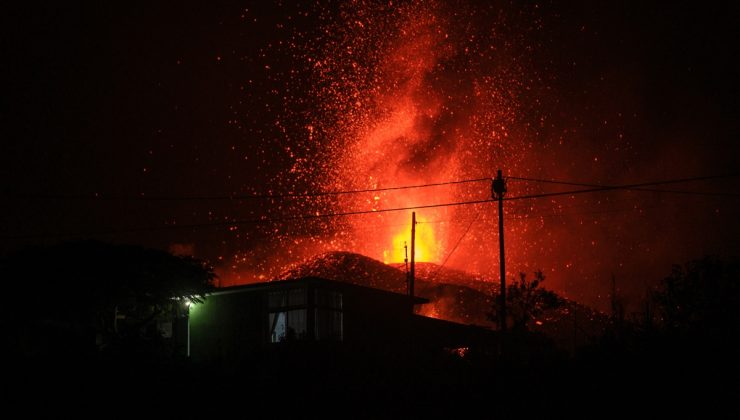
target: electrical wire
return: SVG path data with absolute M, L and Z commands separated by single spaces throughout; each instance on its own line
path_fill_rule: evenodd
M 739 193 L 715 192 L 694 191 L 678 190 L 660 189 L 637 187 L 621 187 L 620 189 L 639 191 L 665 193 L 696 195 L 723 197 L 740 197 Z M 556 180 L 509 176 L 506 180 L 525 181 L 561 185 L 588 187 L 596 188 L 611 187 L 607 185 L 595 184 Z M 740 176 L 740 174 L 731 174 L 727 175 L 718 175 L 685 179 L 679 181 L 683 182 L 707 180 L 712 179 L 733 177 Z
M 483 199 L 457 202 L 400 207 L 383 209 L 354 211 L 335 213 L 319 213 L 315 214 L 275 217 L 265 217 L 253 219 L 174 225 L 121 229 L 95 233 L 79 234 L 50 234 L 3 236 L 8 239 L 20 239 L 44 237 L 94 236 L 111 235 L 125 233 L 148 232 L 178 229 L 194 229 L 208 227 L 234 226 L 248 224 L 259 224 L 301 220 L 307 220 L 360 215 L 434 208 L 480 204 L 496 201 L 493 199 Z M 527 200 L 540 198 L 617 190 L 626 190 L 656 185 L 664 185 L 710 179 L 726 178 L 739 175 L 717 175 L 667 180 L 612 186 L 602 186 L 593 188 L 509 197 L 504 197 L 503 201 Z
M 468 225 L 466 229 L 457 241 L 450 252 L 448 254 L 432 275 L 427 279 L 430 282 L 432 282 L 440 272 L 447 262 L 457 249 L 462 240 L 463 240 L 470 230 L 472 226 L 478 219 L 481 213 L 482 212 L 478 212 Z
M 423 184 L 367 189 L 348 190 L 307 193 L 265 194 L 242 194 L 191 196 L 149 196 L 145 195 L 133 196 L 120 196 L 100 194 L 92 195 L 39 194 L 28 194 L 5 192 L 8 196 L 21 199 L 56 200 L 95 200 L 118 201 L 211 201 L 222 200 L 237 201 L 261 199 L 300 198 L 306 198 L 367 193 L 374 193 L 399 190 L 414 189 L 488 181 L 492 178 L 476 178 Z

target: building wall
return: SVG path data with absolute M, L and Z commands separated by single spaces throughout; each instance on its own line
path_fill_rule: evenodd
M 405 339 L 405 328 L 412 313 L 411 305 L 401 300 L 390 298 L 386 296 L 381 296 L 351 291 L 346 291 L 344 298 L 345 341 L 351 343 L 362 343 L 368 345 L 374 345 L 395 344 Z
M 311 342 L 322 341 L 321 348 L 340 341 L 339 347 L 386 350 L 409 344 L 409 337 L 412 332 L 413 304 L 408 296 L 391 294 L 366 288 L 309 279 L 298 282 L 277 282 L 261 288 L 236 290 L 231 293 L 218 294 L 207 297 L 205 303 L 192 306 L 190 317 L 190 354 L 193 361 L 208 362 L 230 366 L 241 362 L 263 350 L 273 352 L 280 349 L 299 348 L 305 349 Z M 275 293 L 293 289 L 304 289 L 306 293 L 305 308 L 307 313 L 306 332 L 299 341 L 271 343 L 269 313 L 282 310 L 269 305 L 269 295 L 274 301 Z M 327 307 L 319 301 L 318 291 L 341 292 L 342 334 L 323 340 L 317 340 L 317 332 L 321 325 L 317 321 L 317 312 Z M 296 307 L 289 304 L 288 309 Z M 310 347 L 317 347 L 317 342 Z
M 235 293 L 209 296 L 204 303 L 191 306 L 190 317 L 190 355 L 192 360 L 199 362 L 221 362 L 237 360 L 246 354 L 251 354 L 257 351 L 263 346 L 266 326 L 264 321 L 265 307 L 262 293 Z

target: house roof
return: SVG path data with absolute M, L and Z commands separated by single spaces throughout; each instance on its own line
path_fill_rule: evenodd
M 235 286 L 220 288 L 213 292 L 207 294 L 206 296 L 215 296 L 227 294 L 259 291 L 268 290 L 278 290 L 290 288 L 301 285 L 307 285 L 324 287 L 340 291 L 350 291 L 363 294 L 370 294 L 378 296 L 385 296 L 392 299 L 400 299 L 409 300 L 409 303 L 418 304 L 429 303 L 428 299 L 416 296 L 411 296 L 388 291 L 344 282 L 340 282 L 317 277 L 303 277 L 303 278 L 284 280 L 279 280 Z

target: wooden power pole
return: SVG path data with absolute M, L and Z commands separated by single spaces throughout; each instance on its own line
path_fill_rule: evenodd
M 499 330 L 503 332 L 507 330 L 506 319 L 506 282 L 505 278 L 506 274 L 505 265 L 504 238 L 503 213 L 503 197 L 506 192 L 506 187 L 505 182 L 502 176 L 502 172 L 499 168 L 497 172 L 497 176 L 492 183 L 492 198 L 498 199 L 499 227 L 500 264 L 500 287 L 499 323 Z
M 416 221 L 415 212 L 412 212 L 411 240 L 411 254 L 410 263 L 409 278 L 408 291 L 410 296 L 414 296 L 415 267 L 415 229 Z

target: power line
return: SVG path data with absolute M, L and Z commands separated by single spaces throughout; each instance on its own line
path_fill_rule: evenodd
M 731 174 L 727 175 L 718 175 L 694 177 L 659 181 L 620 185 L 604 186 L 606 185 L 586 185 L 582 184 L 581 186 L 589 186 L 593 188 L 579 190 L 536 194 L 521 196 L 504 198 L 504 200 L 514 200 L 538 198 L 566 195 L 615 190 L 639 190 L 644 187 L 699 181 L 704 180 L 728 178 L 740 176 L 740 174 Z M 513 176 L 509 179 L 515 179 Z
M 542 213 L 537 214 L 517 215 L 513 215 L 508 217 L 509 220 L 529 220 L 534 219 L 557 218 L 562 218 L 574 216 L 600 214 L 612 213 L 631 212 L 629 211 L 640 212 L 669 207 L 672 205 L 666 204 L 665 205 L 653 206 L 636 208 L 632 207 L 626 208 L 620 208 L 582 211 L 573 212 L 555 213 L 546 214 Z
M 740 197 L 740 194 L 735 193 L 717 192 L 691 191 L 681 190 L 659 189 L 636 187 L 618 187 L 616 188 L 629 190 L 651 192 L 680 194 L 725 197 Z M 605 185 L 565 181 L 511 176 L 506 178 L 517 181 L 526 181 L 562 185 L 587 187 L 598 188 L 613 187 Z M 682 182 L 697 181 L 713 179 L 735 177 L 740 176 L 740 174 L 731 174 L 727 175 L 717 175 L 674 181 L 677 182 Z M 673 181 L 663 183 L 674 183 Z M 660 185 L 656 183 L 655 185 Z
M 258 194 L 205 195 L 201 196 L 180 196 L 176 195 L 168 196 L 150 196 L 144 195 L 134 196 L 94 195 L 37 194 L 5 193 L 11 197 L 23 199 L 58 200 L 84 200 L 119 201 L 214 201 L 218 200 L 239 201 L 259 199 L 304 198 L 355 194 L 362 193 L 371 193 L 442 186 L 487 181 L 491 178 L 476 178 L 423 184 L 366 189 L 331 191 L 308 193 Z
M 5 192 L 8 197 L 21 199 L 56 200 L 76 200 L 85 201 L 89 200 L 112 201 L 214 201 L 218 200 L 231 201 L 239 201 L 259 199 L 304 198 L 381 192 L 432 187 L 489 181 L 493 178 L 485 177 L 423 184 L 367 189 L 330 191 L 310 193 L 260 194 L 240 194 L 218 195 L 184 196 L 177 195 L 165 196 L 161 195 L 153 196 L 144 195 L 134 196 L 120 196 L 99 194 L 93 195 L 43 194 L 33 194 Z M 657 189 L 643 188 L 635 185 L 629 186 L 618 186 L 523 177 L 510 176 L 506 178 L 517 181 L 525 181 L 563 185 L 587 187 L 601 189 L 622 189 L 642 191 L 727 197 L 740 197 L 740 194 Z M 650 184 L 655 185 L 733 177 L 740 176 L 740 174 L 730 174 L 681 179 Z
M 303 215 L 276 217 L 264 217 L 256 219 L 249 219 L 191 224 L 173 225 L 113 230 L 105 232 L 89 233 L 84 235 L 92 236 L 107 235 L 125 233 L 150 232 L 177 229 L 194 229 L 208 227 L 233 226 L 248 224 L 259 224 L 300 220 L 307 220 L 370 214 L 377 214 L 391 212 L 478 204 L 482 204 L 494 201 L 493 199 L 483 199 L 457 202 L 390 208 L 384 209 L 355 211 L 335 213 L 322 213 Z M 738 175 L 725 175 L 723 176 L 710 176 L 648 182 L 615 186 L 605 186 L 585 189 L 509 197 L 503 197 L 507 201 L 533 199 L 548 197 L 589 193 L 622 189 L 631 189 L 648 186 L 670 184 L 709 179 L 724 178 Z M 35 235 L 3 236 L 12 239 L 81 236 L 80 234 L 39 234 Z
M 447 262 L 457 249 L 459 245 L 464 238 L 468 233 L 470 229 L 474 223 L 479 217 L 481 213 L 479 211 L 468 225 L 466 229 L 455 244 L 451 251 L 448 254 L 443 261 L 435 271 L 429 278 L 428 281 L 433 281 L 440 272 Z
M 178 229 L 191 229 L 209 227 L 232 226 L 248 224 L 259 224 L 299 220 L 307 220 L 337 217 L 343 217 L 367 214 L 377 214 L 391 212 L 430 208 L 445 207 L 485 203 L 491 201 L 489 198 L 484 200 L 479 200 L 438 204 L 413 206 L 414 207 L 403 207 L 373 210 L 368 210 L 334 213 L 329 213 L 306 215 L 287 216 L 271 218 L 267 217 L 255 219 L 249 219 L 191 224 L 173 225 L 149 227 L 125 229 L 113 230 L 105 232 L 91 233 L 87 235 L 92 236 L 125 233 L 147 232 Z M 29 235 L 10 237 L 11 238 L 48 237 L 55 237 L 78 236 L 79 234 L 43 234 L 39 235 Z

